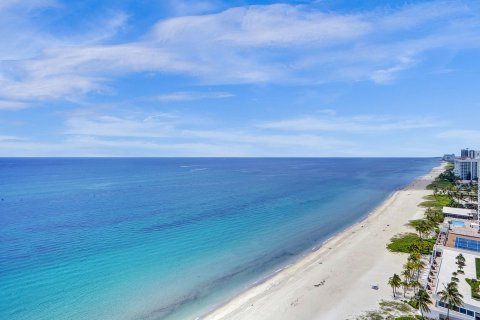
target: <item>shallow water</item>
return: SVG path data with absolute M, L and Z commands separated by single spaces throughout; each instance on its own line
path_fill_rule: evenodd
M 4 159 L 0 160 L 0 319 L 186 319 L 193 318 L 288 263 L 329 237 L 362 218 L 392 192 L 439 164 L 439 159 L 342 159 L 330 158 L 308 159 L 135 158 L 127 159 L 98 158 L 90 159 Z

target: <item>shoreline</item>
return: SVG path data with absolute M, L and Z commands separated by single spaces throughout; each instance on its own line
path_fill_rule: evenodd
M 348 297 L 338 300 L 335 304 L 327 303 L 322 306 L 322 298 L 328 299 L 331 294 L 326 290 L 318 289 L 330 287 L 332 282 L 335 286 L 335 279 L 343 274 L 334 269 L 324 270 L 329 257 L 345 265 L 349 265 L 349 258 L 354 257 L 357 261 L 361 245 L 355 246 L 355 239 L 361 242 L 362 238 L 375 236 L 380 226 L 385 239 L 386 233 L 391 238 L 391 233 L 412 232 L 404 226 L 409 220 L 422 217 L 424 209 L 417 206 L 423 201 L 423 196 L 432 193 L 425 188 L 444 168 L 444 163 L 431 169 L 429 173 L 416 178 L 410 183 L 387 196 L 382 202 L 365 216 L 350 226 L 336 233 L 316 246 L 293 262 L 265 277 L 210 311 L 196 318 L 208 320 L 231 319 L 283 319 L 287 320 L 308 319 L 344 319 L 378 307 L 378 300 L 392 298 L 390 288 L 386 291 L 386 281 L 377 281 L 380 287 L 379 291 L 374 291 L 369 287 L 363 288 L 366 293 L 377 293 L 374 305 L 369 298 L 367 303 L 361 303 L 362 307 L 358 309 L 349 308 Z M 414 202 L 415 210 L 403 212 L 405 220 L 381 226 L 380 220 L 388 219 L 391 214 L 398 217 L 392 207 L 401 204 L 406 199 L 410 208 Z M 363 252 L 367 255 L 394 256 L 398 259 L 387 260 L 398 260 L 402 255 L 391 253 L 385 248 L 389 241 L 385 241 L 381 251 L 376 248 L 370 252 Z M 338 281 L 334 289 L 335 297 L 343 293 L 352 295 L 344 284 Z M 392 268 L 386 271 L 390 275 L 400 269 L 403 263 L 388 261 Z M 353 273 L 360 277 L 362 273 L 353 269 L 343 275 L 352 277 Z M 310 297 L 315 295 L 315 291 L 324 291 L 315 301 Z M 371 265 L 376 265 L 371 261 L 364 261 Z M 345 301 L 347 309 L 343 308 Z M 348 284 L 351 288 L 354 283 Z M 304 298 L 308 294 L 310 298 Z

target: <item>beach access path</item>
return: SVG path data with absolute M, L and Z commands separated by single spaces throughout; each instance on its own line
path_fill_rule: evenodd
M 212 312 L 201 318 L 211 320 L 257 320 L 274 319 L 278 320 L 351 319 L 365 311 L 377 309 L 379 300 L 392 300 L 392 289 L 387 283 L 389 277 L 394 273 L 400 273 L 407 256 L 402 254 L 388 252 L 386 246 L 395 234 L 413 231 L 405 225 L 409 220 L 423 217 L 424 209 L 418 206 L 431 191 L 426 190 L 426 186 L 445 169 L 443 165 L 434 169 L 428 174 L 418 178 L 407 187 L 394 193 L 379 206 L 365 219 L 328 240 L 320 249 L 309 254 L 262 283 L 247 290 Z M 380 285 L 378 290 L 370 289 L 373 283 Z

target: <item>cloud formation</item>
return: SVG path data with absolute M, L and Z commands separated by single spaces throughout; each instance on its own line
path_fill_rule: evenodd
M 230 93 L 226 92 L 174 92 L 171 93 L 160 95 L 153 98 L 153 100 L 164 102 L 171 102 L 192 101 L 210 99 L 221 99 L 233 97 L 234 95 Z
M 28 104 L 20 102 L 12 101 L 8 101 L 0 100 L 0 110 L 17 110 L 24 109 L 28 107 L 29 107 Z
M 272 121 L 258 124 L 258 127 L 262 128 L 292 131 L 326 131 L 347 132 L 370 133 L 380 132 L 387 133 L 395 133 L 399 131 L 403 131 L 417 129 L 435 128 L 445 126 L 446 123 L 436 119 L 416 117 L 417 118 L 404 119 L 397 117 L 393 117 L 366 115 L 344 117 L 332 114 L 324 116 L 307 116 L 290 119 Z
M 369 12 L 349 13 L 324 12 L 313 5 L 297 5 L 279 4 L 238 7 L 211 14 L 178 17 L 161 20 L 136 40 L 108 45 L 106 41 L 127 23 L 128 17 L 118 12 L 94 32 L 74 37 L 75 47 L 63 39 L 47 33 L 29 29 L 28 35 L 42 40 L 26 51 L 19 46 L 7 48 L 11 60 L 0 63 L 0 96 L 6 99 L 26 100 L 43 99 L 61 99 L 65 97 L 107 92 L 115 79 L 126 74 L 147 72 L 186 75 L 202 83 L 218 84 L 265 83 L 318 83 L 336 81 L 370 81 L 381 83 L 392 81 L 399 73 L 421 63 L 423 53 L 441 48 L 462 49 L 480 46 L 480 27 L 476 22 L 480 17 L 480 7 L 474 2 L 435 1 L 431 2 Z M 38 1 L 44 5 L 52 3 Z

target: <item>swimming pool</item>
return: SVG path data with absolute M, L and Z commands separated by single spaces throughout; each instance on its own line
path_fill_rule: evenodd
M 460 227 L 464 227 L 465 225 L 466 224 L 462 221 L 456 220 L 451 220 L 450 222 L 453 226 Z

